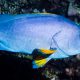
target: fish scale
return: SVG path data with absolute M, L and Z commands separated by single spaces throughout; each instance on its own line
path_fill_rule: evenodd
M 22 15 L 0 15 L 1 19 L 0 17 L 0 50 L 3 50 L 15 52 L 22 52 L 27 54 L 29 54 L 27 53 L 32 54 L 32 52 L 36 49 L 41 49 L 46 49 L 46 51 L 44 50 L 43 51 L 43 52 L 45 51 L 45 52 L 48 51 L 48 53 L 50 49 L 56 49 L 56 52 L 55 52 L 51 54 L 50 55 L 50 56 L 46 58 L 46 61 L 44 59 L 39 61 L 37 61 L 36 62 L 37 65 L 37 62 L 41 62 L 44 61 L 41 65 L 46 62 L 48 61 L 53 58 L 56 59 L 70 57 L 68 56 L 79 54 L 80 52 L 80 29 L 79 25 L 78 25 L 70 20 L 58 15 L 52 14 L 24 14 Z M 39 65 L 40 67 L 40 64 Z

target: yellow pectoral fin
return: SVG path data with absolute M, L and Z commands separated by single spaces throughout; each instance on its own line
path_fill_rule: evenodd
M 46 59 L 42 59 L 40 60 L 36 60 L 34 61 L 37 66 L 40 67 L 44 66 L 47 62 L 47 60 Z
M 41 52 L 47 54 L 52 54 L 57 51 L 55 50 L 50 50 L 44 49 L 40 49 Z

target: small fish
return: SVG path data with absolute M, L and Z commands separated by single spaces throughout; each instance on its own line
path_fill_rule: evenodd
M 33 54 L 34 50 L 37 49 L 41 52 L 41 55 L 48 55 L 46 58 L 45 56 L 42 58 L 34 58 L 35 60 L 33 62 L 33 68 L 38 68 L 43 66 L 51 59 L 67 58 L 67 57 L 78 54 L 80 53 L 80 26 L 68 19 L 67 19 L 64 17 L 54 14 L 24 14 L 20 15 L 0 15 L 0 50 L 2 50 L 14 52 L 20 52 L 28 54 Z M 39 54 L 34 54 L 37 55 Z

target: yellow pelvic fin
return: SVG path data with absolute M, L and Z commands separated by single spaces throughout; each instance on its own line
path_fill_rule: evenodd
M 37 66 L 40 67 L 44 66 L 47 62 L 47 60 L 46 59 L 42 59 L 40 60 L 36 60 L 34 61 Z
M 50 50 L 44 49 L 40 49 L 41 52 L 47 54 L 52 54 L 57 51 L 55 50 Z

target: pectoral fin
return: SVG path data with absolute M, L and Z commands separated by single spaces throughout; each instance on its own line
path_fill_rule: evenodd
M 56 48 L 55 50 L 50 50 L 44 49 L 40 49 L 41 52 L 45 54 L 52 54 L 56 52 Z

